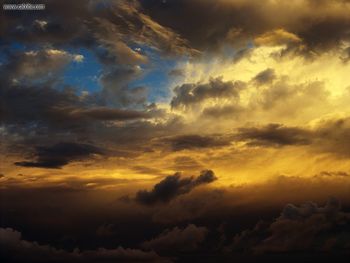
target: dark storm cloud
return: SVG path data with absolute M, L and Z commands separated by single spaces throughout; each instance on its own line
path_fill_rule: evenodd
M 80 93 L 78 88 L 68 86 L 63 83 L 63 69 L 73 63 L 78 63 L 83 59 L 80 55 L 57 49 L 50 49 L 46 48 L 38 51 L 13 51 L 9 57 L 0 67 L 0 95 L 1 99 L 0 110 L 0 120 L 4 126 L 6 139 L 3 146 L 6 151 L 22 155 L 27 153 L 38 145 L 46 145 L 66 141 L 86 142 L 90 141 L 97 145 L 108 140 L 111 149 L 114 145 L 123 146 L 112 152 L 116 155 L 131 157 L 143 152 L 147 145 L 143 146 L 145 141 L 159 135 L 164 136 L 169 134 L 170 130 L 178 129 L 182 124 L 181 120 L 170 116 L 167 123 L 155 124 L 145 120 L 152 118 L 161 118 L 166 113 L 153 104 L 148 105 L 146 101 L 147 89 L 143 87 L 129 87 L 128 82 L 140 76 L 140 67 L 124 65 L 108 67 L 99 78 L 103 90 L 89 93 Z M 61 166 L 67 162 L 65 160 L 53 165 L 40 162 L 18 162 L 23 165 L 30 166 Z M 110 123 L 114 121 L 122 122 L 117 125 Z
M 119 72 L 119 77 L 114 78 L 110 81 L 116 81 L 116 86 L 120 89 L 111 97 L 118 97 L 118 104 L 107 104 L 105 96 L 110 98 L 110 94 L 95 93 L 79 95 L 77 89 L 69 86 L 62 85 L 61 78 L 62 69 L 70 63 L 77 63 L 83 58 L 79 55 L 71 54 L 62 50 L 48 49 L 38 51 L 19 52 L 11 55 L 12 59 L 0 66 L 0 77 L 2 84 L 0 88 L 1 103 L 0 108 L 0 119 L 8 134 L 18 134 L 17 140 L 23 136 L 29 140 L 29 133 L 32 140 L 31 144 L 39 143 L 45 137 L 39 135 L 49 131 L 51 140 L 60 141 L 63 135 L 64 140 L 74 140 L 92 135 L 89 131 L 98 129 L 102 130 L 107 128 L 103 121 L 124 121 L 150 118 L 152 114 L 159 114 L 155 108 L 147 110 L 141 107 L 136 110 L 120 106 L 141 103 L 145 101 L 145 89 L 140 86 L 129 90 L 123 79 L 122 75 L 129 80 L 128 71 Z M 114 88 L 111 82 L 102 78 L 105 90 Z M 129 74 L 133 75 L 135 71 L 131 69 Z M 12 143 L 9 137 L 8 143 Z
M 336 48 L 340 47 L 342 41 L 348 41 L 350 38 L 350 33 L 348 29 L 350 25 L 350 21 L 349 17 L 339 15 L 339 16 L 332 14 L 325 14 L 325 17 L 322 19 L 313 21 L 313 23 L 307 24 L 297 33 L 303 40 L 306 45 L 316 51 L 328 50 L 335 47 Z M 348 2 L 346 5 L 346 11 L 350 7 Z
M 189 48 L 185 40 L 181 38 L 178 34 L 154 21 L 148 16 L 141 11 L 139 6 L 136 1 L 87 1 L 79 0 L 72 3 L 54 0 L 52 1 L 47 1 L 45 11 L 41 12 L 28 12 L 24 15 L 7 11 L 1 13 L 1 20 L 5 23 L 1 23 L 0 32 L 6 35 L 8 41 L 15 40 L 30 43 L 34 43 L 58 45 L 68 44 L 74 46 L 83 46 L 91 49 L 97 53 L 102 50 L 106 52 L 105 56 L 109 61 L 113 61 L 125 64 L 133 64 L 146 61 L 147 57 L 133 50 L 130 46 L 133 44 L 143 44 L 151 46 L 164 53 L 193 53 L 194 51 Z
M 42 124 L 50 126 L 51 125 L 55 126 L 74 125 L 69 119 L 65 120 L 64 112 L 60 109 L 62 108 L 75 106 L 82 106 L 82 105 L 74 91 L 74 90 L 67 88 L 61 91 L 56 90 L 48 85 L 43 84 L 39 86 L 19 86 L 15 85 L 9 86 L 3 86 L 0 89 L 2 99 L 1 112 L 0 116 L 3 122 L 11 124 L 37 122 L 38 125 Z M 61 120 L 63 122 L 58 122 L 57 120 Z
M 188 1 L 184 0 L 118 1 L 87 1 L 79 0 L 72 3 L 61 1 L 47 1 L 45 12 L 26 13 L 26 15 L 7 11 L 1 14 L 0 33 L 7 36 L 7 41 L 15 40 L 30 43 L 51 44 L 57 46 L 65 44 L 88 47 L 104 58 L 100 61 L 112 61 L 132 65 L 136 63 L 143 63 L 147 61 L 147 55 L 134 50 L 130 47 L 138 44 L 151 46 L 158 51 L 168 54 L 198 54 L 197 48 L 202 51 L 217 49 L 227 44 L 244 47 L 252 40 L 270 32 L 274 32 L 279 29 L 297 36 L 291 38 L 284 34 L 276 34 L 278 39 L 275 43 L 287 45 L 287 50 L 292 50 L 306 54 L 318 52 L 338 47 L 344 41 L 349 40 L 348 28 L 350 21 L 348 14 L 350 7 L 348 2 L 340 0 L 332 1 L 318 1 L 316 5 L 312 0 L 299 1 L 288 4 L 284 1 L 269 1 L 263 4 L 251 0 L 247 1 L 235 0 L 221 0 L 217 1 L 199 0 Z M 294 41 L 299 37 L 301 41 Z M 273 15 L 279 12 L 279 16 Z
M 167 229 L 163 231 L 160 235 L 148 241 L 143 242 L 142 247 L 146 249 L 151 249 L 156 251 L 165 252 L 163 251 L 169 252 L 173 254 L 177 252 L 192 251 L 196 250 L 206 237 L 208 230 L 206 227 L 198 227 L 193 224 L 191 224 L 186 227 L 182 229 L 178 227 L 171 229 Z
M 226 146 L 230 144 L 230 138 L 224 137 L 226 136 L 212 135 L 176 135 L 178 136 L 169 137 L 159 140 L 162 142 L 166 144 L 170 144 L 171 147 L 173 151 L 179 151 L 189 149 L 211 148 L 218 147 Z
M 159 116 L 160 111 L 156 109 L 147 110 L 147 88 L 142 86 L 130 87 L 129 82 L 136 79 L 142 75 L 142 69 L 137 64 L 146 64 L 148 61 L 146 52 L 135 47 L 144 45 L 154 52 L 165 54 L 192 53 L 180 36 L 155 22 L 141 11 L 136 1 L 77 1 L 73 3 L 51 0 L 46 3 L 45 12 L 1 12 L 0 17 L 1 21 L 0 30 L 2 36 L 1 47 L 4 55 L 0 68 L 1 94 L 0 118 L 8 134 L 16 133 L 17 137 L 9 138 L 8 145 L 30 133 L 33 144 L 45 138 L 39 134 L 50 132 L 50 138 L 55 141 L 75 139 L 74 140 L 93 136 L 91 131 L 111 134 L 110 126 L 95 121 L 123 121 L 149 118 L 148 110 Z M 78 89 L 65 84 L 64 70 L 72 63 L 80 63 L 84 56 L 69 53 L 68 50 L 86 48 L 94 53 L 100 61 L 103 70 L 98 81 L 103 90 L 80 95 Z M 19 49 L 13 48 L 16 43 L 22 44 Z
M 281 214 L 274 222 L 270 223 L 259 222 L 253 229 L 244 231 L 240 234 L 235 236 L 233 244 L 233 250 L 246 251 L 257 253 L 304 251 L 346 251 L 350 243 L 350 236 L 349 232 L 350 220 L 350 214 L 343 212 L 339 201 L 334 198 L 330 198 L 324 207 L 320 207 L 312 202 L 307 203 L 297 206 L 290 204 L 286 205 Z
M 65 165 L 71 162 L 85 159 L 89 157 L 94 154 L 102 154 L 103 152 L 102 150 L 94 146 L 86 144 L 70 143 L 64 143 L 62 142 L 49 147 L 36 147 L 35 155 L 36 159 L 35 161 L 24 161 L 14 163 L 18 166 L 30 167 L 51 168 L 60 168 Z
M 334 154 L 339 157 L 346 158 L 350 157 L 349 145 L 350 117 L 345 117 L 343 118 L 337 118 L 320 121 L 314 128 L 304 127 L 290 127 L 277 124 L 271 124 L 264 127 L 256 128 L 240 128 L 237 137 L 247 141 L 248 145 L 273 146 L 300 145 L 308 145 L 314 152 Z
M 190 177 L 186 178 L 181 178 L 181 175 L 178 173 L 167 177 L 154 186 L 151 191 L 143 190 L 138 192 L 135 199 L 139 203 L 147 205 L 152 205 L 159 202 L 166 203 L 180 195 L 188 193 L 198 186 L 210 183 L 217 179 L 214 174 L 212 170 L 203 170 L 197 178 Z
M 275 71 L 273 69 L 269 68 L 257 74 L 252 80 L 255 82 L 259 85 L 263 85 L 271 82 L 276 78 Z
M 177 197 L 165 205 L 159 206 L 141 206 L 133 202 L 132 198 L 127 202 L 116 202 L 116 197 L 124 193 L 113 190 L 113 195 L 108 195 L 104 189 L 97 189 L 80 192 L 69 190 L 60 190 L 45 186 L 39 186 L 35 189 L 26 186 L 10 187 L 6 190 L 1 189 L 1 195 L 6 202 L 2 208 L 3 227 L 11 226 L 15 229 L 21 229 L 25 240 L 36 240 L 40 245 L 49 244 L 53 247 L 63 248 L 67 251 L 71 251 L 78 246 L 83 254 L 87 249 L 95 251 L 99 247 L 105 247 L 109 250 L 116 248 L 120 245 L 125 248 L 139 248 L 143 243 L 154 240 L 152 249 L 162 256 L 176 257 L 178 262 L 182 262 L 181 257 L 185 254 L 201 257 L 211 256 L 209 262 L 217 262 L 217 256 L 212 254 L 223 255 L 221 247 L 232 243 L 232 237 L 236 234 L 255 225 L 257 221 L 261 219 L 268 220 L 276 218 L 286 203 L 302 203 L 306 200 L 312 200 L 323 201 L 325 196 L 336 194 L 344 201 L 344 207 L 348 207 L 349 201 L 349 178 L 341 178 L 337 179 L 326 177 L 319 178 L 283 177 L 274 177 L 271 181 L 261 184 L 244 185 L 220 188 L 204 187 L 199 187 L 186 194 Z M 197 230 L 202 227 L 208 230 L 204 240 L 199 242 L 202 231 Z M 131 184 L 133 180 L 121 182 L 121 187 Z M 91 182 L 91 178 L 87 178 L 81 185 L 86 189 L 86 183 Z M 196 225 L 190 232 L 187 228 L 190 224 Z M 225 243 L 220 239 L 223 233 L 226 237 Z M 112 183 L 108 183 L 100 185 L 110 187 Z M 62 187 L 71 183 L 61 182 Z M 164 239 L 164 247 L 159 241 Z M 57 187 L 57 181 L 51 184 Z M 96 262 L 104 261 L 95 259 Z M 67 242 L 69 236 L 71 241 Z M 58 262 L 68 262 L 62 260 Z
M 96 229 L 96 235 L 99 237 L 104 237 L 113 236 L 115 233 L 115 225 L 113 224 L 104 224 L 100 226 Z
M 331 1 L 319 1 L 315 2 L 310 0 L 299 1 L 288 4 L 284 1 L 270 1 L 263 3 L 254 1 L 226 0 L 215 1 L 199 0 L 190 1 L 182 0 L 170 0 L 166 1 L 158 0 L 147 1 L 139 0 L 147 13 L 156 21 L 172 29 L 189 41 L 192 47 L 202 50 L 219 48 L 224 44 L 228 44 L 244 46 L 250 41 L 267 33 L 276 32 L 276 29 L 282 29 L 269 44 L 287 44 L 287 50 L 292 50 L 308 56 L 312 53 L 336 48 L 344 41 L 349 40 L 350 35 L 348 31 L 350 20 L 348 13 L 350 7 L 349 2 L 341 0 Z M 284 31 L 289 33 L 280 33 Z
M 337 155 L 341 157 L 349 158 L 350 154 L 349 146 L 349 142 L 350 134 L 349 136 L 350 128 L 350 117 L 345 117 L 343 118 L 338 118 L 322 121 L 318 126 L 314 133 L 315 142 L 314 146 L 317 151 L 329 152 Z
M 171 106 L 174 108 L 188 107 L 194 104 L 202 102 L 207 99 L 216 99 L 228 97 L 231 98 L 239 98 L 239 93 L 242 88 L 244 88 L 244 83 L 239 81 L 235 82 L 230 82 L 232 81 L 225 82 L 220 78 L 211 78 L 208 83 L 183 84 L 183 85 L 175 87 L 174 92 L 175 94 L 171 102 Z
M 113 249 L 100 248 L 93 250 L 83 250 L 81 251 L 77 248 L 71 252 L 66 250 L 56 248 L 49 245 L 42 245 L 34 241 L 28 241 L 22 238 L 21 232 L 15 230 L 11 228 L 0 228 L 1 259 L 7 262 L 114 262 L 118 261 L 123 262 L 137 262 L 168 263 L 172 261 L 161 257 L 152 251 L 144 251 L 137 249 L 133 249 L 120 247 Z
M 190 42 L 192 46 L 199 49 L 214 48 L 220 46 L 223 41 L 227 41 L 227 36 L 231 32 L 243 30 L 257 30 L 264 26 L 263 19 L 262 15 L 258 11 L 253 5 L 247 4 L 237 5 L 228 3 L 228 1 L 216 1 L 214 4 L 212 1 L 200 0 L 188 1 L 184 0 L 176 1 L 171 0 L 169 1 L 141 1 L 143 6 L 153 19 L 164 25 L 171 28 L 177 32 Z M 249 18 L 254 17 L 254 22 Z
M 248 141 L 249 145 L 271 146 L 275 146 L 296 145 L 306 145 L 311 143 L 312 136 L 311 132 L 301 128 L 297 127 L 286 127 L 280 124 L 270 124 L 266 126 L 259 128 L 240 128 L 237 135 L 239 139 Z

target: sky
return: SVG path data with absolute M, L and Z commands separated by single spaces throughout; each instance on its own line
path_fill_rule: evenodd
M 72 1 L 42 0 L 45 10 L 0 10 L 0 17 L 0 244 L 0 258 L 6 262 L 304 262 L 344 262 L 349 255 L 350 241 L 350 0 L 216 0 L 78 0 Z M 3 0 L 2 4 L 22 2 Z

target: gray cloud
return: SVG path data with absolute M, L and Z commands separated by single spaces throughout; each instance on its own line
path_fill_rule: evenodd
M 199 103 L 207 99 L 215 99 L 227 97 L 234 98 L 238 99 L 240 90 L 244 87 L 244 83 L 239 81 L 235 82 L 230 82 L 232 81 L 224 82 L 221 77 L 214 79 L 210 79 L 208 83 L 184 84 L 180 86 L 175 87 L 174 92 L 175 94 L 171 101 L 171 105 L 173 108 L 188 107 L 194 104 Z
M 203 170 L 197 178 L 190 177 L 186 178 L 181 178 L 179 173 L 167 177 L 154 186 L 151 191 L 144 190 L 137 192 L 135 200 L 140 203 L 147 205 L 152 205 L 160 202 L 164 203 L 168 202 L 173 199 L 180 195 L 188 193 L 196 187 L 213 182 L 217 179 L 214 174 L 212 170 Z
M 237 118 L 241 116 L 241 115 L 245 110 L 244 108 L 238 105 L 226 105 L 224 106 L 218 106 L 208 107 L 203 110 L 202 115 L 203 117 L 216 118 Z
M 216 135 L 176 135 L 178 136 L 167 137 L 159 140 L 162 142 L 166 144 L 170 144 L 171 147 L 173 151 L 179 151 L 188 149 L 192 149 L 209 148 L 226 146 L 230 144 L 230 138 L 224 136 Z
M 244 47 L 250 41 L 267 33 L 282 29 L 290 34 L 275 34 L 271 42 L 288 45 L 285 50 L 299 53 L 308 57 L 320 52 L 338 48 L 342 42 L 350 39 L 348 28 L 350 20 L 347 14 L 350 7 L 348 2 L 342 0 L 330 1 L 317 1 L 317 5 L 313 0 L 306 0 L 288 4 L 283 1 L 276 1 L 264 3 L 263 7 L 255 1 L 245 1 L 235 0 L 231 1 L 221 0 L 214 3 L 204 0 L 185 1 L 169 0 L 165 2 L 160 0 L 148 1 L 140 0 L 143 6 L 153 19 L 177 32 L 188 41 L 194 47 L 200 50 L 218 50 L 224 45 L 230 44 L 234 46 Z M 277 11 L 280 16 L 275 16 Z
M 146 103 L 147 95 L 147 89 L 144 87 L 131 87 L 127 84 L 132 80 L 138 78 L 142 73 L 140 68 L 136 66 L 130 67 L 117 67 L 109 66 L 110 69 L 101 75 L 100 80 L 101 85 L 103 86 L 103 90 L 101 91 L 103 99 L 109 103 L 111 103 L 122 106 L 129 106 L 141 105 Z
M 96 108 L 80 109 L 73 109 L 67 114 L 70 116 L 74 119 L 86 118 L 94 120 L 129 120 L 145 118 L 149 118 L 151 116 L 145 112 L 132 110 L 126 110 L 118 109 L 103 107 L 94 107 Z
M 147 252 L 140 250 L 120 247 L 112 249 L 99 248 L 95 250 L 85 250 L 81 251 L 77 248 L 71 252 L 53 247 L 49 245 L 41 245 L 34 241 L 28 241 L 22 238 L 21 233 L 11 228 L 0 228 L 1 258 L 7 262 L 113 262 L 117 261 L 128 262 L 138 262 L 167 263 L 172 262 L 166 258 L 162 258 L 152 251 Z
M 235 236 L 233 244 L 233 250 L 240 250 L 249 251 L 257 253 L 303 251 L 346 251 L 350 244 L 349 226 L 350 220 L 350 214 L 341 211 L 340 202 L 334 198 L 330 198 L 324 207 L 320 207 L 314 203 L 310 202 L 297 206 L 290 204 L 286 205 L 281 214 L 275 221 L 270 224 L 269 223 L 259 222 L 253 229 L 244 231 L 242 233 Z
M 209 230 L 205 227 L 198 227 L 193 224 L 191 224 L 186 227 L 182 229 L 183 228 L 176 227 L 172 229 L 168 229 L 164 231 L 158 236 L 148 241 L 143 242 L 142 247 L 147 249 L 151 249 L 156 251 L 172 253 L 187 251 L 193 251 L 197 249 L 201 242 L 203 242 Z
M 172 70 L 168 72 L 168 75 L 172 77 L 180 77 L 184 76 L 184 70 L 179 68 L 175 68 L 177 69 L 172 69 Z
M 24 161 L 14 163 L 18 166 L 30 167 L 51 168 L 60 168 L 65 165 L 73 161 L 85 159 L 89 157 L 94 154 L 102 154 L 103 152 L 102 150 L 94 146 L 86 144 L 70 143 L 59 143 L 49 147 L 36 147 L 35 155 L 36 159 L 35 161 Z
M 193 158 L 189 156 L 179 156 L 174 159 L 174 164 L 171 166 L 169 167 L 177 171 L 184 171 L 190 170 L 188 171 L 198 170 L 204 167 L 197 161 Z
M 263 71 L 262 71 L 255 76 L 252 80 L 253 81 L 257 83 L 259 85 L 263 85 L 269 83 L 270 83 L 276 78 L 275 71 L 273 69 L 269 68 Z
M 312 132 L 306 130 L 302 128 L 296 127 L 286 127 L 282 125 L 278 124 L 270 124 L 266 126 L 259 128 L 240 128 L 238 131 L 237 138 L 241 140 L 247 140 L 249 145 L 268 146 L 273 146 L 298 145 L 304 145 L 311 144 Z
M 289 146 L 287 145 L 303 146 L 308 145 L 315 152 L 324 153 L 328 153 L 336 155 L 339 157 L 347 158 L 350 156 L 349 147 L 349 140 L 350 120 L 348 116 L 343 118 L 338 118 L 325 120 L 318 123 L 314 128 L 304 127 L 291 127 L 280 124 L 271 124 L 259 127 L 249 127 L 239 128 L 233 136 L 236 140 L 247 142 L 247 146 L 257 146 L 276 147 Z

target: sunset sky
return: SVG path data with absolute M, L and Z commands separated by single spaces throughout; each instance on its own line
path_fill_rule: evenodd
M 257 261 L 300 262 L 307 258 L 319 262 L 341 262 L 350 248 L 350 0 L 344 0 L 113 0 L 32 1 L 45 5 L 45 10 L 0 10 L 0 17 L 0 219 L 1 257 L 7 262 L 253 262 Z M 19 1 L 2 0 L 2 4 L 23 3 Z

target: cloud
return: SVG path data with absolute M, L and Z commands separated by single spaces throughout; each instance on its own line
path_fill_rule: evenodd
M 214 3 L 204 0 L 184 1 L 169 0 L 165 2 L 160 0 L 152 1 L 140 1 L 145 9 L 155 21 L 166 26 L 179 33 L 183 38 L 187 39 L 192 47 L 201 50 L 217 50 L 226 45 L 230 45 L 242 47 L 246 46 L 253 38 L 258 45 L 284 45 L 298 53 L 306 56 L 335 49 L 343 42 L 349 40 L 348 28 L 350 20 L 347 14 L 350 8 L 349 2 L 341 0 L 316 2 L 309 0 L 305 0 L 289 3 L 280 0 L 267 2 L 262 5 L 254 0 L 245 1 L 239 0 L 221 0 Z
M 193 158 L 189 156 L 179 156 L 174 159 L 174 164 L 169 168 L 171 168 L 177 171 L 189 171 L 198 170 L 204 167 L 197 161 Z
M 269 83 L 270 83 L 276 78 L 275 71 L 273 69 L 269 68 L 257 74 L 252 80 L 258 84 L 259 85 L 263 85 Z
M 204 241 L 209 229 L 205 227 L 198 227 L 194 224 L 190 224 L 184 228 L 175 227 L 171 229 L 164 230 L 160 235 L 148 241 L 142 242 L 142 247 L 146 249 L 151 249 L 157 251 L 164 252 L 164 251 L 172 253 L 187 251 L 193 251 L 198 249 L 199 245 Z
M 124 64 L 132 64 L 146 61 L 147 57 L 137 52 L 133 51 L 130 46 L 134 44 L 144 45 L 148 45 L 162 52 L 175 54 L 192 53 L 195 51 L 188 47 L 187 42 L 177 33 L 153 20 L 146 14 L 142 10 L 137 1 L 98 1 L 88 2 L 81 0 L 77 0 L 74 4 L 70 4 L 60 1 L 49 1 L 44 12 L 40 13 L 40 18 L 32 13 L 27 16 L 11 16 L 11 12 L 4 12 L 0 15 L 6 23 L 3 23 L 0 28 L 1 32 L 8 36 L 8 41 L 15 40 L 30 43 L 35 43 L 59 45 L 66 44 L 74 46 L 80 45 L 91 49 L 97 52 L 97 49 L 103 49 L 108 53 L 108 57 L 115 59 Z
M 126 106 L 141 105 L 146 103 L 147 93 L 147 88 L 139 86 L 137 87 L 131 87 L 127 84 L 132 80 L 140 76 L 142 72 L 141 68 L 137 66 L 129 67 L 122 66 L 116 67 L 110 66 L 108 71 L 106 71 L 102 74 L 100 78 L 100 82 L 103 88 L 101 92 L 104 100 L 117 105 Z
M 298 146 L 307 146 L 315 153 L 328 153 L 333 154 L 339 157 L 346 158 L 350 157 L 349 146 L 349 137 L 350 121 L 349 117 L 344 117 L 342 118 L 328 118 L 323 120 L 319 120 L 313 127 L 307 126 L 306 127 L 300 126 L 285 126 L 281 124 L 270 124 L 259 127 L 245 127 L 239 128 L 233 136 L 237 141 L 245 141 L 247 146 L 280 147 L 291 145 Z
M 348 194 L 348 189 L 350 185 L 349 177 L 345 176 L 332 177 L 330 176 L 313 176 L 314 173 L 304 173 L 299 176 L 286 176 L 274 174 L 266 180 L 243 185 L 238 185 L 210 188 L 198 188 L 185 195 L 178 196 L 176 199 L 172 200 L 164 206 L 158 206 L 156 212 L 152 212 L 152 219 L 156 222 L 163 224 L 176 224 L 194 222 L 211 222 L 215 222 L 219 225 L 224 222 L 230 224 L 235 230 L 240 232 L 244 229 L 252 226 L 260 219 L 272 219 L 277 216 L 286 203 L 302 203 L 306 200 L 315 200 L 315 202 L 322 202 L 329 196 L 336 196 L 343 200 L 344 206 L 347 209 L 350 200 Z
M 241 115 L 245 110 L 244 108 L 238 105 L 227 105 L 223 106 L 214 106 L 205 108 L 202 112 L 202 116 L 206 118 L 207 117 L 215 119 L 218 118 L 233 118 L 231 119 L 239 118 Z
M 232 81 L 225 82 L 220 78 L 216 78 L 214 79 L 210 79 L 208 83 L 185 84 L 178 86 L 173 89 L 175 94 L 171 101 L 171 107 L 176 108 L 186 108 L 194 104 L 202 102 L 208 99 L 231 98 L 239 98 L 239 91 L 244 87 L 244 83 L 238 81 L 236 82 L 230 82 Z
M 350 21 L 347 15 L 350 7 L 348 2 L 343 0 L 315 2 L 311 0 L 305 0 L 289 3 L 282 1 L 269 1 L 262 6 L 255 1 L 229 0 L 220 0 L 213 3 L 207 0 L 179 1 L 170 0 L 138 1 L 101 1 L 88 2 L 77 0 L 74 5 L 58 1 L 51 1 L 40 17 L 30 14 L 26 16 L 11 16 L 11 12 L 5 12 L 1 14 L 3 22 L 0 28 L 2 34 L 7 36 L 8 42 L 15 40 L 30 43 L 35 43 L 59 45 L 85 46 L 97 53 L 103 49 L 109 61 L 118 61 L 123 64 L 145 63 L 148 55 L 135 51 L 132 47 L 136 45 L 147 45 L 163 54 L 184 54 L 197 55 L 208 50 L 219 50 L 226 45 L 245 47 L 253 38 L 258 45 L 280 45 L 299 46 L 302 54 L 321 52 L 337 48 L 341 43 L 349 40 L 349 34 L 347 30 Z
M 330 198 L 324 207 L 320 207 L 314 203 L 310 202 L 297 206 L 290 204 L 286 205 L 281 214 L 277 219 L 270 224 L 266 223 L 260 222 L 251 230 L 247 230 L 235 236 L 233 244 L 233 250 L 253 251 L 255 253 L 281 252 L 302 251 L 326 251 L 330 250 L 337 251 L 345 251 L 349 248 L 350 244 L 349 226 L 350 220 L 350 214 L 341 211 L 341 206 L 339 201 L 334 198 Z
M 70 252 L 66 250 L 56 248 L 49 245 L 41 245 L 34 241 L 28 241 L 22 238 L 21 232 L 19 232 L 11 228 L 0 228 L 1 258 L 7 262 L 113 262 L 117 261 L 128 262 L 150 262 L 154 263 L 157 262 L 159 263 L 172 262 L 167 259 L 162 258 L 152 251 L 148 252 L 140 250 L 120 247 L 112 249 L 99 248 L 95 250 L 85 250 L 81 251 L 77 248 Z
M 314 81 L 306 83 L 300 83 L 296 84 L 292 83 L 289 78 L 285 76 L 281 76 L 264 89 L 261 89 L 254 93 L 251 99 L 251 109 L 258 108 L 266 112 L 274 112 L 278 116 L 286 116 L 289 118 L 292 116 L 297 116 L 297 114 L 302 109 L 306 113 L 314 107 L 319 107 L 321 106 L 326 109 L 329 107 L 329 100 L 330 92 L 326 89 L 324 81 Z M 315 118 L 319 116 L 320 112 L 317 112 L 317 116 L 314 112 Z
M 30 167 L 51 168 L 60 168 L 65 165 L 73 161 L 85 159 L 89 157 L 94 154 L 103 154 L 102 150 L 94 146 L 87 144 L 81 144 L 69 142 L 61 142 L 49 147 L 45 147 L 41 146 L 36 148 L 36 152 L 35 153 L 37 161 L 24 161 L 14 163 L 18 166 Z
M 226 138 L 225 136 L 207 135 L 176 135 L 178 136 L 168 137 L 159 140 L 167 144 L 170 144 L 173 151 L 179 151 L 189 149 L 194 149 L 209 148 L 226 146 L 230 144 L 230 138 Z
M 303 40 L 296 35 L 292 33 L 286 31 L 282 29 L 276 29 L 278 30 L 269 31 L 258 36 L 254 39 L 255 44 L 259 45 L 270 46 L 277 46 L 303 42 L 301 41 Z
M 96 108 L 80 109 L 72 109 L 67 115 L 75 119 L 84 118 L 86 118 L 94 120 L 131 120 L 135 119 L 148 118 L 150 117 L 147 113 L 139 111 L 131 110 L 125 110 L 112 108 L 102 107 L 94 107 Z
M 173 70 L 169 71 L 168 75 L 172 77 L 182 77 L 186 74 L 184 74 L 184 70 L 180 68 L 175 68 L 177 69 L 171 69 Z
M 50 78 L 55 77 L 57 73 L 61 71 L 71 62 L 80 62 L 83 60 L 83 56 L 78 54 L 71 54 L 64 50 L 54 49 L 44 49 L 40 50 L 30 51 L 26 51 L 19 53 L 10 53 L 9 61 L 4 70 L 4 66 L 1 67 L 3 70 L 2 74 L 6 74 L 5 77 L 11 81 L 17 83 L 21 81 L 26 81 L 26 82 L 35 80 L 39 78 Z
M 212 170 L 203 170 L 197 178 L 190 177 L 186 178 L 181 178 L 179 172 L 167 177 L 154 186 L 151 191 L 144 190 L 137 192 L 135 200 L 140 203 L 146 205 L 152 205 L 160 202 L 164 203 L 168 202 L 173 199 L 180 195 L 188 193 L 198 186 L 210 183 L 217 179 L 214 174 Z
M 318 174 L 314 176 L 316 177 L 320 176 L 331 177 L 346 177 L 350 176 L 350 174 L 344 171 L 322 171 Z
M 99 237 L 106 237 L 113 236 L 115 233 L 115 225 L 113 224 L 103 224 L 98 227 L 96 231 L 96 235 Z
M 312 139 L 311 132 L 299 127 L 285 127 L 280 124 L 270 124 L 266 126 L 259 128 L 241 128 L 238 130 L 237 139 L 244 140 L 248 141 L 248 145 L 265 146 L 272 146 L 274 147 L 290 145 L 305 145 L 310 144 Z

